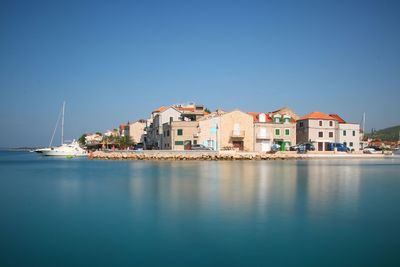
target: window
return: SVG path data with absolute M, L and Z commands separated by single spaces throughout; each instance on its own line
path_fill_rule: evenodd
M 266 115 L 263 113 L 262 112 L 259 116 L 259 122 L 266 122 Z
M 318 136 L 319 138 L 323 138 L 323 132 L 318 132 Z
M 343 145 L 346 146 L 347 146 L 347 142 L 344 142 Z
M 284 119 L 284 123 L 290 123 L 290 118 L 289 117 L 285 117 Z
M 285 129 L 285 135 L 288 135 L 286 136 L 290 135 L 290 130 L 289 129 Z
M 184 135 L 183 134 L 183 129 L 178 129 L 177 131 L 177 135 L 180 136 Z
M 351 147 L 353 147 L 353 142 L 350 142 L 349 145 Z
M 323 125 L 321 120 L 320 122 L 319 120 L 319 126 L 322 126 Z
M 333 138 L 333 132 L 329 132 L 329 138 Z
M 353 130 L 353 136 L 357 135 L 356 134 L 356 131 Z
M 303 128 L 304 126 L 304 122 L 300 122 L 299 125 L 300 128 Z
M 343 131 L 343 136 L 346 136 L 346 130 Z
M 329 121 L 329 126 L 332 127 L 333 125 L 333 121 Z
M 280 123 L 280 118 L 279 117 L 275 117 L 274 119 L 275 123 Z
M 167 134 L 168 138 L 170 135 L 170 131 L 168 129 Z
M 175 141 L 175 145 L 183 145 L 183 141 Z
M 196 145 L 197 145 L 197 140 L 193 140 L 193 144 Z
M 280 129 L 275 129 L 275 135 L 278 136 L 280 135 Z

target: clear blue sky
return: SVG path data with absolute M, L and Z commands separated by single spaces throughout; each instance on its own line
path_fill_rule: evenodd
M 248 1 L 147 1 L 31 1 L 1 0 L 0 5 L 0 146 L 46 145 L 49 140 L 63 100 L 67 101 L 65 136 L 69 139 L 79 137 L 81 133 L 111 129 L 122 122 L 148 117 L 152 109 L 158 106 L 191 101 L 204 104 L 211 109 L 221 107 L 227 110 L 239 108 L 245 111 L 269 111 L 286 105 L 301 115 L 317 110 L 329 113 L 339 113 L 347 120 L 360 123 L 364 110 L 367 114 L 367 130 L 400 124 L 400 1 Z

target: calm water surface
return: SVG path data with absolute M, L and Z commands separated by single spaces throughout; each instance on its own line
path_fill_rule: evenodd
M 237 266 L 400 266 L 400 159 L 372 160 L 340 160 L 213 162 L 89 161 L 85 159 L 64 159 L 44 158 L 35 154 L 16 152 L 0 152 L 0 266 Z

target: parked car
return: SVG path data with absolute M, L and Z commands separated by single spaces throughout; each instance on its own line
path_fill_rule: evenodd
M 331 148 L 330 146 L 331 151 L 334 151 L 336 148 L 336 151 L 343 152 L 350 152 L 351 150 L 350 148 L 345 145 L 341 143 L 334 143 L 330 144 Z
M 381 154 L 383 153 L 381 149 L 379 150 L 376 149 L 376 147 L 370 146 L 368 147 L 366 147 L 363 149 L 363 153 L 366 154 Z
M 299 145 L 293 145 L 295 146 L 290 146 L 289 150 L 292 151 L 297 151 L 299 147 Z
M 134 150 L 141 151 L 145 148 L 144 147 L 143 143 L 139 143 L 134 146 Z
M 204 146 L 204 145 L 199 144 L 195 144 L 191 146 L 191 150 L 212 150 L 212 148 Z
M 308 151 L 315 151 L 315 148 L 313 144 L 311 143 L 306 143 L 298 145 L 298 147 L 297 151 L 300 153 L 306 153 Z
M 308 151 L 315 151 L 315 146 L 311 143 L 303 143 L 305 144 L 301 144 L 301 146 L 305 146 L 305 149 Z

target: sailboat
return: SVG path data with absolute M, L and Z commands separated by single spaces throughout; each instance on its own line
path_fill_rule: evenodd
M 52 142 L 59 122 L 60 116 L 59 117 L 56 124 L 50 143 L 49 147 L 35 150 L 35 152 L 40 153 L 45 156 L 57 156 L 74 157 L 87 156 L 87 152 L 79 146 L 79 144 L 74 140 L 69 144 L 64 143 L 64 124 L 65 104 L 65 100 L 63 103 L 61 117 L 61 145 L 57 147 L 52 147 Z

